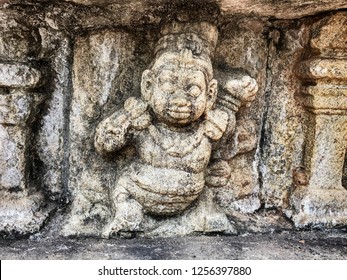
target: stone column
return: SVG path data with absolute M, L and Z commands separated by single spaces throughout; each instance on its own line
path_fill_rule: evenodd
M 32 91 L 42 84 L 42 73 L 29 62 L 34 54 L 39 51 L 38 36 L 37 31 L 28 28 L 17 21 L 14 13 L 7 14 L 0 11 L 0 233 L 9 234 L 28 234 L 39 230 L 47 216 L 42 210 L 43 197 L 29 175 L 32 164 L 31 148 L 33 136 L 31 126 L 35 118 L 37 106 L 42 100 L 42 94 Z
M 314 25 L 311 41 L 310 57 L 298 65 L 297 72 L 303 82 L 303 86 L 300 99 L 307 113 L 306 120 L 306 138 L 304 152 L 303 167 L 294 173 L 294 179 L 296 187 L 292 200 L 295 210 L 294 221 L 296 225 L 300 227 L 308 225 L 323 225 L 332 226 L 346 224 L 347 220 L 347 190 L 343 188 L 342 183 L 343 168 L 346 155 L 347 143 L 347 13 L 341 12 L 327 19 L 322 20 Z

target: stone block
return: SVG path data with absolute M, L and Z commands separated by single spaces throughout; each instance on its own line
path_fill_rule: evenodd
M 36 88 L 41 80 L 41 72 L 36 69 L 24 64 L 16 64 L 0 63 L 0 87 L 11 87 L 16 88 L 20 87 L 27 88 Z
M 298 71 L 298 75 L 303 78 L 311 79 L 316 80 L 328 79 L 333 80 L 342 81 L 347 79 L 347 64 L 346 60 L 335 58 L 337 59 L 330 59 L 325 58 L 321 59 L 314 59 L 306 61 L 300 64 Z
M 68 173 L 67 167 L 68 163 L 68 147 L 69 143 L 67 134 L 69 129 L 69 114 L 71 98 L 71 78 L 72 68 L 71 61 L 72 57 L 71 40 L 59 32 L 49 30 L 41 28 L 40 32 L 45 52 L 48 52 L 43 57 L 50 57 L 49 62 L 51 66 L 49 78 L 50 86 L 46 92 L 46 97 L 44 101 L 40 106 L 45 109 L 41 113 L 36 143 L 37 156 L 41 164 L 40 176 L 42 176 L 42 185 L 44 190 L 51 200 L 66 202 L 68 199 L 67 181 Z

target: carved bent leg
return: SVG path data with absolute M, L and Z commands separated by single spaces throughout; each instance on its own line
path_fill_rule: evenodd
M 114 189 L 111 194 L 111 199 L 113 206 L 114 215 L 110 223 L 105 226 L 102 233 L 102 237 L 108 238 L 113 236 L 118 233 L 123 232 L 135 232 L 140 230 L 140 226 L 144 218 L 143 208 L 130 194 L 127 189 L 128 189 L 129 184 L 134 184 L 130 178 L 130 174 L 124 172 L 119 179 Z
M 213 188 L 206 187 L 201 194 L 197 207 L 192 213 L 190 218 L 197 221 L 195 226 L 194 231 L 199 232 L 209 233 L 222 232 L 226 234 L 236 234 L 237 232 L 235 228 L 229 220 L 225 212 L 214 202 L 215 192 Z

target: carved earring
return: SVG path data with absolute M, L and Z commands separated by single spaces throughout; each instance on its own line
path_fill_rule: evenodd
M 208 94 L 207 92 L 208 97 L 206 109 L 206 112 L 212 109 L 212 108 L 216 101 L 217 93 L 217 80 L 215 79 L 213 79 L 209 82 L 208 87 Z
M 145 101 L 149 101 L 151 97 L 151 90 L 153 82 L 153 75 L 152 71 L 147 69 L 147 70 L 144 71 L 142 75 L 141 86 L 141 93 L 142 97 Z

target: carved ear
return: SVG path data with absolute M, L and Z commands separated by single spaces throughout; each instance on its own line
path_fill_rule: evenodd
M 149 101 L 151 97 L 152 90 L 153 84 L 153 73 L 152 71 L 147 69 L 147 70 L 144 71 L 142 75 L 141 86 L 141 91 L 142 97 L 145 101 Z
M 218 88 L 217 80 L 215 79 L 213 79 L 209 82 L 207 94 L 207 99 L 206 112 L 210 111 L 211 110 L 213 106 L 216 101 L 217 95 L 217 86 Z

